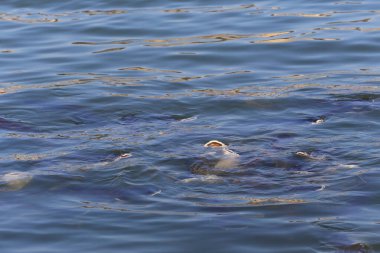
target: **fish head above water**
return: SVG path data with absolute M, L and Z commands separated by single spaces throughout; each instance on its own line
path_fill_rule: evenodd
M 206 152 L 202 155 L 201 159 L 195 162 L 191 167 L 192 172 L 196 174 L 201 174 L 206 175 L 213 174 L 217 175 L 218 174 L 223 174 L 227 170 L 234 169 L 239 166 L 239 155 L 235 152 L 229 149 L 227 145 L 220 141 L 216 140 L 212 140 L 203 145 L 206 149 Z

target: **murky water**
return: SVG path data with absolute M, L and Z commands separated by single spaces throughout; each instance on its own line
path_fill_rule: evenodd
M 380 251 L 379 183 L 380 123 L 380 3 L 374 0 L 344 1 L 169 1 L 127 1 L 115 0 L 85 1 L 5 0 L 0 3 L 0 148 L 1 253 L 101 252 L 375 252 Z M 205 146 L 211 140 L 220 141 Z

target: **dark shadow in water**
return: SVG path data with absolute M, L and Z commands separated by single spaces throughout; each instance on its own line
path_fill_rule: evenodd
M 36 131 L 32 127 L 25 123 L 16 121 L 8 120 L 4 118 L 0 118 L 0 129 L 7 130 L 17 131 L 26 132 L 26 131 L 30 132 L 31 131 Z

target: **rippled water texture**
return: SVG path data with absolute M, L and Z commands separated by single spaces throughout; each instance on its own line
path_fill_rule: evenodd
M 290 252 L 380 252 L 380 192 L 379 187 L 380 117 L 380 4 L 377 0 L 339 1 L 263 1 L 177 1 L 171 0 L 143 1 L 100 0 L 92 1 L 3 0 L 0 4 L 0 148 L 1 253 L 113 252 Z M 203 146 L 210 140 L 220 141 Z

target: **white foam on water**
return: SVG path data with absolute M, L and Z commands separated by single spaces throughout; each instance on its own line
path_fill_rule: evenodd
M 187 178 L 179 181 L 182 183 L 195 183 L 199 182 L 206 183 L 220 183 L 224 181 L 221 177 L 214 175 L 205 175 L 207 176 L 202 176 Z

